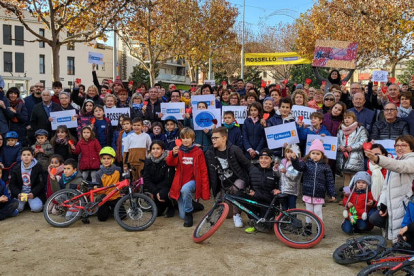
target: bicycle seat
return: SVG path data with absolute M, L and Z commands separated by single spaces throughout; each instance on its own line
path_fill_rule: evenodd
M 88 188 L 92 188 L 96 186 L 99 188 L 104 186 L 101 185 L 103 184 L 101 184 L 97 182 L 92 182 L 90 181 L 84 180 L 83 179 L 82 184 Z

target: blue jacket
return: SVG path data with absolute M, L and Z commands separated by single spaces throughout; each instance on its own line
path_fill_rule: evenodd
M 43 101 L 42 100 L 41 98 L 36 98 L 32 95 L 25 97 L 24 100 L 25 104 L 27 109 L 29 120 L 31 119 L 32 113 L 33 110 L 35 105 Z
M 411 111 L 408 116 L 402 119 L 403 121 L 407 122 L 409 126 L 409 130 L 411 135 L 414 136 L 414 112 L 412 111 Z
M 8 109 L 10 106 L 9 101 L 5 95 L 4 92 L 1 92 L 0 95 L 0 100 L 4 102 L 5 108 L 0 107 L 0 133 L 6 134 L 9 130 L 9 126 L 8 121 L 12 119 L 14 117 L 14 113 Z
M 375 111 L 369 109 L 365 107 L 359 112 L 353 107 L 348 110 L 351 111 L 356 115 L 357 120 L 359 124 L 365 127 L 369 134 L 370 132 L 371 134 L 372 127 L 375 121 Z
M 20 155 L 22 147 L 18 142 L 12 147 L 8 146 L 7 144 L 5 145 L 4 146 L 0 154 L 0 161 L 5 167 L 9 167 L 12 163 L 21 161 L 20 156 Z
M 165 145 L 167 142 L 166 135 L 164 133 L 158 134 L 160 135 L 155 135 L 152 133 L 149 134 L 149 135 L 152 141 L 158 140 L 164 142 Z
M 260 122 L 260 120 L 255 123 L 254 124 L 251 118 L 247 118 L 244 122 L 244 124 L 242 129 L 243 133 L 242 137 L 243 141 L 243 147 L 245 150 L 245 156 L 250 160 L 251 160 L 251 156 L 250 155 L 247 151 L 249 149 L 253 149 L 257 152 L 259 153 L 266 145 L 265 134 L 264 129 Z
M 175 140 L 180 138 L 180 130 L 177 128 L 171 132 L 168 132 L 167 130 L 166 137 L 166 150 L 171 150 L 176 146 L 175 144 Z
M 243 142 L 242 133 L 240 129 L 240 127 L 234 126 L 230 128 L 228 128 L 228 141 L 229 141 L 234 145 L 238 146 L 242 151 L 244 150 L 243 146 Z
M 321 125 L 320 131 L 317 134 L 316 132 L 312 130 L 311 126 L 306 128 L 300 127 L 297 126 L 298 133 L 299 135 L 299 139 L 302 140 L 307 140 L 307 136 L 308 134 L 315 135 L 319 135 L 324 134 L 327 136 L 331 136 L 330 132 L 327 130 L 325 126 Z
M 334 184 L 334 180 L 332 172 L 328 164 L 327 164 L 322 160 L 316 163 L 310 159 L 305 162 L 301 161 L 297 158 L 296 159 L 292 158 L 291 160 L 294 168 L 299 171 L 303 172 L 303 186 L 302 191 L 303 195 L 319 198 L 325 198 L 325 194 L 328 193 L 332 197 L 336 197 L 336 193 Z
M 287 123 L 294 122 L 295 120 L 291 114 L 289 114 L 284 120 L 282 117 L 279 112 L 280 111 L 277 111 L 274 116 L 270 118 L 266 121 L 267 125 L 267 127 L 279 125 Z M 273 150 L 273 154 L 274 156 L 284 158 L 284 148 L 282 147 L 274 149 Z
M 404 227 L 414 222 L 414 203 L 412 201 L 413 199 L 411 198 L 406 209 L 406 212 L 402 222 L 401 227 Z
M 9 193 L 6 185 L 4 181 L 0 179 L 0 197 L 4 195 L 5 196 L 7 197 L 9 202 L 11 201 L 11 197 Z

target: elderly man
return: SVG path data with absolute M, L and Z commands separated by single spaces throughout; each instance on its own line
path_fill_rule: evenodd
M 247 82 L 245 88 L 246 86 L 246 91 L 247 93 L 250 89 L 254 88 L 254 84 L 251 82 Z
M 145 118 L 146 120 L 150 120 L 152 124 L 155 121 L 161 121 L 161 119 L 163 115 L 161 112 L 161 102 L 158 98 L 158 89 L 155 87 L 151 87 L 149 90 L 149 99 L 147 107 L 145 113 Z
M 51 122 L 53 121 L 50 115 L 51 112 L 60 111 L 62 110 L 59 105 L 51 101 L 52 96 L 49 90 L 44 90 L 41 94 L 42 101 L 34 106 L 31 117 L 30 123 L 32 130 L 32 136 L 39 129 L 44 129 L 48 131 L 49 135 L 49 140 L 52 136 Z
M 382 95 L 379 97 L 382 105 L 384 106 L 388 103 L 394 103 L 398 108 L 400 104 L 400 90 L 398 85 L 396 84 L 392 84 L 388 86 L 387 93 L 383 93 L 379 94 Z
M 41 94 L 44 88 L 44 87 L 43 83 L 39 82 L 34 85 L 34 93 L 29 96 L 28 96 L 24 99 L 28 113 L 30 119 L 33 109 L 35 105 L 42 102 Z
M 353 95 L 352 102 L 354 107 L 349 109 L 351 111 L 356 115 L 358 123 L 366 128 L 369 133 L 371 133 L 372 127 L 375 120 L 375 112 L 365 107 L 364 106 L 364 105 L 366 101 L 365 96 L 362 92 L 358 92 Z
M 349 94 L 346 90 L 346 89 L 342 91 L 343 93 L 343 98 L 341 99 L 346 99 L 345 102 L 346 105 L 348 109 L 352 108 L 353 106 L 353 96 L 357 93 L 361 93 L 364 95 L 365 99 L 364 107 L 368 108 L 368 109 L 372 110 L 374 109 L 368 97 L 368 94 L 364 93 L 364 91 L 360 83 L 352 83 L 350 87 L 350 91 Z
M 397 117 L 398 111 L 397 107 L 395 103 L 387 103 L 384 108 L 384 114 L 385 120 L 382 120 L 375 122 L 372 129 L 371 138 L 375 140 L 382 140 L 389 139 L 394 140 L 400 135 L 409 134 L 409 128 L 408 123 L 404 121 Z

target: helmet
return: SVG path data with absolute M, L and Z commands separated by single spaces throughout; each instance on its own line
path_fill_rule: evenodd
M 174 121 L 172 122 L 177 123 L 177 119 L 173 116 L 167 116 L 164 121 L 166 122 L 169 121 Z
M 18 139 L 18 135 L 17 132 L 13 131 L 11 131 L 7 133 L 5 137 L 5 139 L 9 139 L 10 138 L 14 139 Z
M 102 148 L 99 154 L 100 156 L 105 155 L 109 155 L 113 157 L 114 159 L 116 155 L 116 154 L 113 148 L 108 146 L 103 148 Z

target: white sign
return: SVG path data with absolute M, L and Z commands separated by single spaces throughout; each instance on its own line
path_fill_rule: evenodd
M 388 72 L 386 71 L 373 71 L 372 73 L 372 77 L 371 81 L 374 82 L 388 82 Z
M 161 103 L 161 112 L 163 115 L 164 116 L 160 119 L 164 121 L 166 117 L 171 116 L 175 117 L 178 120 L 183 120 L 183 114 L 185 114 L 185 103 L 183 102 L 180 102 L 176 103 Z
M 238 124 L 244 124 L 244 121 L 247 117 L 247 106 L 223 106 L 222 109 L 222 118 L 224 123 L 224 113 L 227 111 L 233 111 L 235 120 L 236 120 Z
M 68 128 L 77 128 L 78 125 L 77 120 L 75 108 L 71 110 L 52 112 L 50 112 L 50 116 L 53 120 L 51 123 L 52 130 L 56 130 L 59 125 L 64 125 Z
M 295 143 L 299 143 L 299 139 L 296 127 L 296 123 L 294 122 L 290 122 L 292 123 L 283 124 L 275 126 L 264 128 L 268 146 L 269 149 L 273 149 L 283 147 L 285 142 L 286 143 L 290 144 Z
M 191 102 L 193 110 L 197 110 L 197 104 L 200 102 L 205 102 L 207 105 L 209 110 L 210 109 L 214 109 L 216 108 L 215 103 L 215 99 L 216 101 L 214 94 L 211 94 L 207 95 L 197 95 L 191 96 Z
M 397 156 L 396 153 L 394 146 L 395 142 L 395 140 L 375 140 L 375 142 L 376 144 L 380 144 L 386 149 L 388 153 L 393 155 L 395 157 Z
M 319 135 L 314 135 L 308 134 L 307 136 L 306 149 L 306 153 L 304 154 L 308 154 L 310 149 L 311 143 L 313 140 L 318 139 L 322 141 L 325 150 L 325 154 L 329 159 L 336 160 L 337 150 L 337 137 L 331 136 L 327 136 L 323 137 Z
M 313 112 L 316 112 L 316 110 L 312 108 L 298 105 L 293 105 L 291 112 L 296 121 L 298 120 L 298 116 L 303 116 L 303 120 L 304 124 L 309 125 L 311 125 L 310 116 Z
M 212 87 L 216 86 L 215 85 L 215 80 L 204 80 L 204 84 L 208 84 Z
M 96 53 L 90 52 L 88 54 L 88 63 L 94 64 L 93 63 L 100 65 L 103 65 L 103 59 L 104 55 L 100 53 Z
M 215 123 L 216 123 L 216 127 L 220 127 L 221 125 L 221 110 L 219 109 L 209 109 L 205 110 L 193 110 L 193 120 L 194 130 L 202 130 L 206 128 L 210 130 Z
M 105 108 L 105 116 L 111 121 L 111 125 L 113 126 L 117 126 L 119 122 L 119 117 L 122 115 L 126 115 L 130 116 L 130 108 Z

